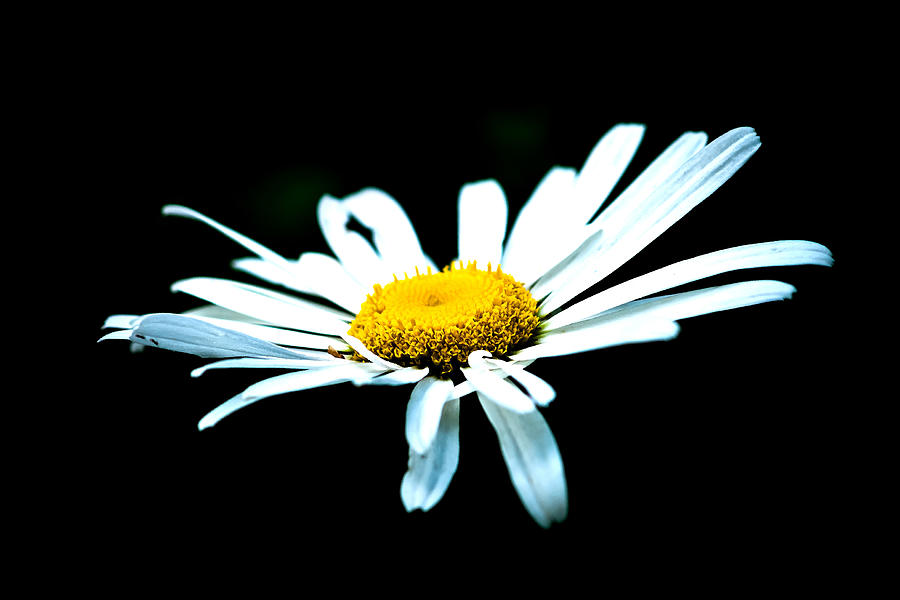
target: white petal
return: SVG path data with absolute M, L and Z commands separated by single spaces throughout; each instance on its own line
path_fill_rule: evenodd
M 574 202 L 568 212 L 572 219 L 583 225 L 587 223 L 606 199 L 613 188 L 621 177 L 634 155 L 642 139 L 645 127 L 639 124 L 619 124 L 608 131 L 596 145 L 589 155 L 577 178 Z
M 176 314 L 159 313 L 147 315 L 140 318 L 131 330 L 126 330 L 129 339 L 137 344 L 192 354 L 207 358 L 256 357 L 289 358 L 293 359 L 302 356 L 296 351 L 281 347 L 264 340 L 230 329 L 220 327 L 199 319 Z
M 278 284 L 297 291 L 322 297 L 352 313 L 356 313 L 365 299 L 365 289 L 349 275 L 339 261 L 327 255 L 316 253 L 304 253 L 298 262 L 290 264 L 290 268 L 286 269 L 261 259 L 249 258 L 238 259 L 232 262 L 233 268 L 246 272 L 272 283 Z
M 327 195 L 320 200 L 317 213 L 320 227 L 329 246 L 347 271 L 360 285 L 367 286 L 373 282 L 385 281 L 391 275 L 390 270 L 367 240 L 357 232 L 346 229 L 350 218 L 350 214 L 344 203 L 337 199 Z
M 223 418 L 234 412 L 259 400 L 275 395 L 352 381 L 357 381 L 374 376 L 372 371 L 366 369 L 363 363 L 348 362 L 335 367 L 312 370 L 294 372 L 277 376 L 254 384 L 248 388 L 241 394 L 232 398 L 216 408 L 202 418 L 198 425 L 201 430 L 214 425 Z
M 139 318 L 137 315 L 112 315 L 107 318 L 102 327 L 103 329 L 110 328 L 118 328 L 116 329 L 130 328 L 134 326 Z
M 308 292 L 322 296 L 354 314 L 358 313 L 362 304 L 366 298 L 366 292 L 370 290 L 370 285 L 362 286 L 357 283 L 337 260 L 330 256 L 320 253 L 308 252 L 301 255 L 296 266 L 297 277 Z
M 573 169 L 557 167 L 550 170 L 538 185 L 530 198 L 518 214 L 507 241 L 501 263 L 504 269 L 509 273 L 513 273 L 517 279 L 527 285 L 535 281 L 538 277 L 568 254 L 569 232 L 564 229 L 561 209 L 574 194 L 576 173 Z
M 622 124 L 614 127 L 601 138 L 588 157 L 577 177 L 571 169 L 553 169 L 542 181 L 518 216 L 505 251 L 502 264 L 506 271 L 514 274 L 519 280 L 528 285 L 576 249 L 586 238 L 585 226 L 604 201 L 623 173 L 633 156 L 642 138 L 644 126 L 635 124 Z
M 444 403 L 437 433 L 425 454 L 418 454 L 410 447 L 408 469 L 401 482 L 401 499 L 407 511 L 418 509 L 427 511 L 439 501 L 446 491 L 458 466 L 459 448 L 459 400 L 452 400 Z
M 553 435 L 542 415 L 537 410 L 523 414 L 510 410 L 490 400 L 479 392 L 478 396 L 486 414 L 497 434 L 501 450 L 513 484 L 524 506 L 537 523 L 543 527 L 549 527 L 552 523 L 564 520 L 568 511 L 567 487 L 561 456 Z
M 420 368 L 408 367 L 403 369 L 389 370 L 371 379 L 362 382 L 363 385 L 405 385 L 417 383 L 424 377 L 428 375 L 428 368 Z
M 704 278 L 739 269 L 806 264 L 828 266 L 834 262 L 827 248 L 817 243 L 791 240 L 746 245 L 710 253 L 676 263 L 622 283 L 588 298 L 554 315 L 545 321 L 545 330 L 550 331 L 564 325 L 593 317 L 605 311 L 633 300 Z
M 310 348 L 324 350 L 332 347 L 339 351 L 346 349 L 346 343 L 338 337 L 318 335 L 240 321 L 200 316 L 194 317 L 220 327 L 237 331 L 280 345 L 301 348 Z
M 262 245 L 198 212 L 183 206 L 173 205 L 168 205 L 163 207 L 163 214 L 180 216 L 198 220 L 216 229 L 225 235 L 259 256 L 264 260 L 277 265 L 287 266 L 288 261 L 276 253 Z
M 523 366 L 519 364 L 497 359 L 484 359 L 488 365 L 499 369 L 522 385 L 527 395 L 537 404 L 541 406 L 546 406 L 555 398 L 556 394 L 554 389 L 545 381 L 532 373 L 525 371 Z
M 227 359 L 208 364 L 193 370 L 190 375 L 193 377 L 199 377 L 207 371 L 213 369 L 240 368 L 257 368 L 302 370 L 333 367 L 340 360 L 326 353 L 319 353 L 319 355 L 304 355 L 303 358 L 291 359 L 267 358 L 245 358 Z
M 383 191 L 371 187 L 345 198 L 344 202 L 349 212 L 365 226 L 372 230 L 374 242 L 380 256 L 394 273 L 412 272 L 417 265 L 423 271 L 430 267 L 437 271 L 435 264 L 423 253 L 413 225 L 399 203 Z
M 131 330 L 118 330 L 104 335 L 98 339 L 98 342 L 102 341 L 113 340 L 131 340 Z
M 302 330 L 335 335 L 339 335 L 348 329 L 347 323 L 352 319 L 352 315 L 337 311 L 325 306 L 258 287 L 223 279 L 198 277 L 179 281 L 172 285 L 172 290 L 184 292 L 225 308 L 277 325 Z
M 481 269 L 486 269 L 489 262 L 495 268 L 500 264 L 507 223 L 507 203 L 503 190 L 495 180 L 488 180 L 467 185 L 462 188 L 459 198 L 458 258 L 464 262 L 475 260 Z
M 429 376 L 423 379 L 413 388 L 407 408 L 406 419 L 406 434 L 407 440 L 412 450 L 418 454 L 425 454 L 436 435 L 444 404 L 449 400 L 449 395 L 454 385 L 450 380 Z
M 742 282 L 634 301 L 612 309 L 593 318 L 560 327 L 547 334 L 545 339 L 551 339 L 555 336 L 595 328 L 603 324 L 625 319 L 671 320 L 675 321 L 711 313 L 754 305 L 762 303 L 787 299 L 796 291 L 793 286 L 779 281 L 760 280 Z
M 508 357 L 512 360 L 517 361 L 584 352 L 612 346 L 634 343 L 668 340 L 676 337 L 679 331 L 678 324 L 669 320 L 636 318 L 607 320 L 573 331 L 551 332 L 539 338 L 536 344 L 528 347 Z
M 386 360 L 375 354 L 367 348 L 365 346 L 362 341 L 348 334 L 342 334 L 341 336 L 347 344 L 361 356 L 374 364 L 381 366 L 382 368 L 396 370 L 405 369 L 402 365 Z
M 366 287 L 374 281 L 389 282 L 394 274 L 413 273 L 418 266 L 424 272 L 428 267 L 437 270 L 433 262 L 423 253 L 414 229 L 402 207 L 391 197 L 383 191 L 372 188 L 367 188 L 340 201 L 327 196 L 319 203 L 320 224 L 330 246 L 349 272 Z M 376 251 L 363 237 L 345 228 L 351 216 L 371 230 Z
M 469 355 L 469 367 L 463 367 L 461 370 L 466 379 L 472 384 L 476 391 L 493 401 L 504 406 L 513 411 L 522 413 L 534 411 L 536 406 L 533 401 L 515 386 L 487 368 L 483 361 L 483 357 L 489 353 L 482 351 L 475 351 Z
M 590 225 L 585 235 L 589 235 L 599 229 L 608 229 L 610 235 L 617 232 L 617 228 L 621 226 L 622 219 L 627 219 L 641 210 L 640 206 L 664 181 L 705 145 L 708 136 L 702 132 L 686 132 L 677 139 L 645 169 L 641 173 L 608 207 L 604 209 Z
M 693 156 L 652 193 L 633 215 L 624 215 L 617 227 L 608 227 L 611 223 L 605 223 L 603 231 L 614 238 L 604 246 L 605 251 L 596 253 L 584 265 L 579 273 L 572 276 L 567 283 L 550 294 L 541 308 L 548 313 L 556 309 L 608 275 L 631 258 L 712 193 L 738 170 L 759 147 L 759 138 L 752 129 L 744 127 L 730 131 L 714 141 Z
M 588 237 L 580 246 L 558 263 L 543 274 L 530 288 L 531 295 L 539 301 L 547 296 L 569 278 L 573 272 L 577 272 L 583 268 L 584 263 L 606 243 L 608 238 L 602 230 L 598 230 Z

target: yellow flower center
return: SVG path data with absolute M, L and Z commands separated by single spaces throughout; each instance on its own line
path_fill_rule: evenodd
M 417 271 L 413 278 L 395 279 L 384 287 L 377 283 L 351 324 L 348 334 L 361 340 L 368 349 L 380 357 L 405 366 L 429 367 L 436 373 L 447 374 L 466 363 L 469 353 L 475 350 L 485 350 L 496 356 L 506 354 L 530 338 L 539 321 L 536 301 L 523 285 L 501 270 L 478 270 L 473 261 L 464 268 L 460 266 L 445 267 L 442 272 L 422 274 Z

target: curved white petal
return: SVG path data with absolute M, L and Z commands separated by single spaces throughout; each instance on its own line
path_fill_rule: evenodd
M 408 469 L 401 482 L 401 499 L 407 511 L 418 509 L 426 511 L 433 507 L 445 493 L 458 466 L 459 448 L 459 400 L 455 399 L 444 403 L 437 432 L 424 455 L 417 453 L 410 447 Z
M 654 191 L 633 214 L 623 216 L 618 224 L 607 221 L 602 230 L 611 237 L 603 252 L 598 252 L 584 262 L 582 268 L 571 276 L 567 283 L 552 292 L 541 307 L 547 313 L 552 312 L 611 273 L 635 255 L 711 194 L 737 171 L 759 147 L 759 138 L 751 128 L 743 127 L 726 133 L 695 154 Z
M 240 394 L 232 398 L 214 409 L 200 420 L 197 427 L 201 430 L 213 426 L 226 416 L 259 400 L 276 395 L 346 382 L 356 382 L 373 377 L 378 373 L 362 363 L 346 362 L 340 365 L 328 368 L 294 372 L 273 377 L 253 384 Z
M 419 454 L 425 454 L 436 435 L 444 404 L 449 400 L 449 395 L 454 385 L 450 380 L 429 376 L 421 380 L 413 389 L 407 406 L 406 419 L 406 438 L 413 451 Z
M 264 260 L 276 265 L 283 267 L 287 267 L 289 261 L 273 251 L 247 237 L 192 209 L 183 206 L 175 205 L 165 205 L 162 211 L 164 215 L 174 215 L 194 219 L 202 222 L 214 228 L 228 237 L 257 255 Z
M 400 204 L 385 192 L 371 187 L 345 198 L 344 203 L 350 213 L 363 225 L 372 230 L 373 238 L 377 250 L 382 259 L 388 266 L 392 274 L 407 272 L 412 273 L 417 266 L 425 271 L 428 267 L 437 270 L 435 264 L 423 253 L 418 237 L 412 224 Z
M 461 370 L 467 381 L 471 383 L 475 390 L 497 404 L 503 405 L 510 410 L 521 413 L 530 412 L 536 410 L 533 400 L 504 378 L 491 371 L 482 359 L 490 354 L 480 350 L 471 353 L 468 359 L 469 367 L 463 367 Z
M 224 279 L 197 277 L 176 282 L 171 286 L 172 291 L 180 291 L 197 297 L 230 310 L 250 316 L 275 325 L 326 334 L 339 335 L 346 331 L 352 315 L 334 310 L 325 306 L 262 288 Z
M 342 200 L 338 200 L 330 196 L 323 197 L 319 204 L 319 221 L 327 242 L 350 274 L 366 288 L 373 282 L 386 283 L 392 279 L 393 274 L 414 273 L 416 266 L 425 271 L 429 267 L 436 270 L 434 263 L 423 253 L 414 229 L 402 207 L 391 197 L 383 191 L 372 188 L 367 188 Z M 375 249 L 359 234 L 346 228 L 352 216 L 372 232 Z
M 546 332 L 559 327 L 593 317 L 605 311 L 633 300 L 701 279 L 735 270 L 764 267 L 800 265 L 804 264 L 830 266 L 833 262 L 830 251 L 820 244 L 806 241 L 786 240 L 740 246 L 718 251 L 678 262 L 614 286 L 575 304 L 550 317 L 544 324 Z
M 389 267 L 383 262 L 369 242 L 359 233 L 346 229 L 350 219 L 350 214 L 343 202 L 326 194 L 318 203 L 317 212 L 320 228 L 330 248 L 346 270 L 360 285 L 367 286 L 373 282 L 386 281 L 391 275 Z
M 492 401 L 479 392 L 478 396 L 488 418 L 497 434 L 502 454 L 507 466 L 511 480 L 524 506 L 537 523 L 543 527 L 548 527 L 554 522 L 560 522 L 566 518 L 568 510 L 567 488 L 561 455 L 552 432 L 540 412 L 518 413 Z
M 500 264 L 507 223 L 507 203 L 505 195 L 499 184 L 494 179 L 466 185 L 462 188 L 459 198 L 458 259 L 464 262 L 474 260 L 484 270 L 490 262 L 494 269 Z

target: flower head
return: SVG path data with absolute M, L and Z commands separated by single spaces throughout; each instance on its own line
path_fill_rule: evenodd
M 286 371 L 255 383 L 205 416 L 198 424 L 202 430 L 252 402 L 280 394 L 348 382 L 358 385 L 413 385 L 405 414 L 409 459 L 400 494 L 406 509 L 428 510 L 442 498 L 456 470 L 459 456 L 459 413 L 462 398 L 475 394 L 494 428 L 513 484 L 529 514 L 543 527 L 565 518 L 569 507 L 562 458 L 550 428 L 538 409 L 556 399 L 553 386 L 526 369 L 537 359 L 589 351 L 616 345 L 674 338 L 681 319 L 791 297 L 794 287 L 776 280 L 747 281 L 664 295 L 666 290 L 726 272 L 757 267 L 832 263 L 829 249 L 814 242 L 788 240 L 738 246 L 681 261 L 578 299 L 658 237 L 735 173 L 759 147 L 759 139 L 751 128 L 737 128 L 708 143 L 704 133 L 688 132 L 678 138 L 607 206 L 603 205 L 635 153 L 645 128 L 637 124 L 618 125 L 601 138 L 581 169 L 551 168 L 507 231 L 507 202 L 502 188 L 494 180 L 465 185 L 460 192 L 458 259 L 440 269 L 424 252 L 411 222 L 399 204 L 383 191 L 368 188 L 341 200 L 326 195 L 318 205 L 318 221 L 334 256 L 306 252 L 297 260 L 289 260 L 222 224 L 183 206 L 166 206 L 163 213 L 201 220 L 257 255 L 236 261 L 233 266 L 290 292 L 222 279 L 199 277 L 176 282 L 172 288 L 209 303 L 183 314 L 114 315 L 104 325 L 117 330 L 102 337 L 219 359 L 195 369 L 193 376 L 218 368 L 261 368 Z M 372 231 L 372 243 L 348 227 L 351 217 Z

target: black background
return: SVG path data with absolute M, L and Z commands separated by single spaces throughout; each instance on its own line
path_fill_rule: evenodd
M 711 571 L 740 586 L 790 572 L 799 580 L 828 578 L 857 517 L 846 512 L 850 444 L 860 426 L 840 389 L 843 328 L 838 300 L 845 246 L 838 236 L 846 197 L 838 176 L 850 154 L 835 138 L 842 107 L 832 100 L 833 80 L 822 71 L 743 66 L 717 78 L 627 75 L 504 58 L 429 68 L 360 56 L 316 68 L 309 56 L 290 69 L 268 70 L 258 63 L 240 65 L 198 57 L 174 67 L 150 53 L 72 78 L 83 92 L 70 111 L 63 149 L 72 195 L 61 214 L 81 223 L 70 257 L 89 269 L 60 267 L 59 280 L 78 297 L 77 360 L 82 364 L 65 388 L 87 390 L 81 401 L 47 399 L 45 409 L 61 416 L 63 447 L 45 447 L 53 473 L 39 506 L 62 524 L 58 534 L 66 546 L 93 539 L 104 548 L 101 561 L 140 580 L 201 570 L 218 579 L 243 560 L 289 576 L 306 574 L 312 561 L 354 564 L 385 560 L 393 577 L 445 549 L 490 571 L 483 559 L 517 556 L 526 571 L 546 557 L 566 557 L 553 579 L 582 570 L 574 558 L 585 558 L 591 572 L 644 584 L 656 581 L 702 581 Z M 697 283 L 694 287 L 757 278 L 784 280 L 799 289 L 791 300 L 686 320 L 678 339 L 538 361 L 532 369 L 559 392 L 544 414 L 559 443 L 569 483 L 570 509 L 568 520 L 544 531 L 532 522 L 513 490 L 492 429 L 474 398 L 462 402 L 460 466 L 444 498 L 429 513 L 405 513 L 398 493 L 407 458 L 403 418 L 410 388 L 336 386 L 266 399 L 199 433 L 199 418 L 262 376 L 257 370 L 213 371 L 196 380 L 188 374 L 202 359 L 163 352 L 130 353 L 125 342 L 95 343 L 106 315 L 121 313 L 178 312 L 196 305 L 190 297 L 168 292 L 172 281 L 201 274 L 253 281 L 228 266 L 248 252 L 200 223 L 160 215 L 161 206 L 176 202 L 198 210 L 288 257 L 328 250 L 315 221 L 315 204 L 324 192 L 340 197 L 371 185 L 387 191 L 407 209 L 426 252 L 440 265 L 455 257 L 457 193 L 464 183 L 495 177 L 507 192 L 511 221 L 542 176 L 554 165 L 579 167 L 602 134 L 619 121 L 647 124 L 644 141 L 613 196 L 684 130 L 705 130 L 711 138 L 746 124 L 760 133 L 763 147 L 729 182 L 602 285 L 614 283 L 694 255 L 741 244 L 781 239 L 808 239 L 830 246 L 837 260 L 834 268 L 798 267 L 745 271 Z

